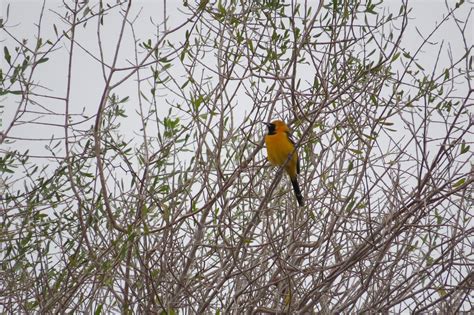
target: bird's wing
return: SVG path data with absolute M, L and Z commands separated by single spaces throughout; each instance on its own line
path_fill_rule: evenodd
M 292 137 L 292 135 L 288 132 L 286 132 L 288 139 L 292 144 L 294 148 L 295 146 L 296 148 L 296 144 Z M 300 174 L 300 162 L 297 154 L 296 151 L 295 151 L 297 163 L 296 167 L 297 169 L 297 174 Z

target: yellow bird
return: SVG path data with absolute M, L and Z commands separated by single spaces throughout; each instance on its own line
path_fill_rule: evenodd
M 267 148 L 268 159 L 273 165 L 280 166 L 285 165 L 284 167 L 290 178 L 299 206 L 303 206 L 304 204 L 303 197 L 297 180 L 297 176 L 300 172 L 300 166 L 298 157 L 295 151 L 295 144 L 290 136 L 290 131 L 287 125 L 282 121 L 276 120 L 270 123 L 265 123 L 268 128 L 268 133 L 265 137 L 266 148 Z M 292 155 L 289 161 L 287 161 L 291 153 Z

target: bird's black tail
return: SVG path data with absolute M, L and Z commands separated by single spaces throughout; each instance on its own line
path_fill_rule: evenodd
M 299 206 L 304 206 L 304 202 L 298 182 L 296 176 L 295 178 L 291 178 L 290 177 L 293 188 L 295 194 L 298 202 Z

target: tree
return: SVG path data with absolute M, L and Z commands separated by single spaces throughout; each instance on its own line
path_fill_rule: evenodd
M 424 312 L 467 311 L 472 303 L 473 270 L 472 171 L 472 55 L 471 10 L 462 2 L 446 5 L 446 13 L 428 33 L 420 31 L 412 24 L 410 4 L 333 0 L 328 2 L 205 0 L 182 2 L 178 10 L 164 0 L 158 13 L 132 1 L 65 1 L 55 8 L 43 3 L 32 40 L 16 32 L 9 6 L 0 25 L 6 41 L 0 78 L 3 101 L 11 116 L 2 120 L 2 227 L 1 234 L 2 282 L 0 299 L 3 312 L 87 312 L 158 313 L 249 312 L 253 313 Z M 281 169 L 269 167 L 263 149 L 264 122 L 277 118 L 291 123 L 302 165 L 301 183 L 306 205 L 299 208 Z M 458 33 L 441 41 L 434 40 L 445 25 L 456 25 Z M 421 39 L 414 49 L 404 41 L 416 31 Z M 149 38 L 140 33 L 144 22 L 155 36 Z M 450 50 L 455 35 L 463 49 Z M 435 51 L 434 62 L 429 62 L 429 52 Z M 47 80 L 52 73 L 59 83 Z

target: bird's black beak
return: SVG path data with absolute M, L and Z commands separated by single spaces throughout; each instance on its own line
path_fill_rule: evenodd
M 264 122 L 264 123 L 268 128 L 268 134 L 271 135 L 275 134 L 276 127 L 275 124 L 271 123 L 268 123 Z

